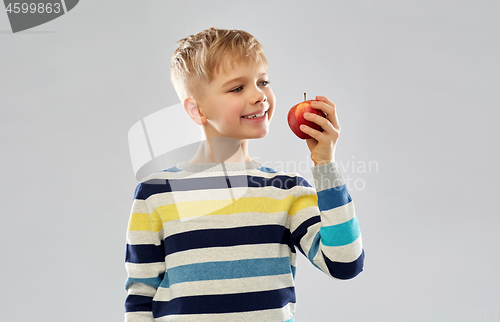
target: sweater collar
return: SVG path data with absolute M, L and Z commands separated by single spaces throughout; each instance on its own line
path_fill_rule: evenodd
M 199 164 L 195 164 L 187 162 L 188 161 L 177 163 L 176 166 L 178 169 L 190 172 L 201 172 L 231 171 L 239 171 L 257 169 L 264 165 L 254 159 L 252 161 L 244 163 L 221 163 Z

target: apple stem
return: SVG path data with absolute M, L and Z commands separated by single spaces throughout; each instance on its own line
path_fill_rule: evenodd
M 306 101 L 306 93 L 304 93 L 304 101 Z

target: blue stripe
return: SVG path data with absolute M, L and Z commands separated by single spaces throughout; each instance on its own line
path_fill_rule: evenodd
M 327 257 L 323 254 L 326 264 L 331 275 L 332 276 L 339 279 L 349 279 L 353 278 L 359 274 L 363 270 L 364 262 L 364 249 L 361 254 L 355 261 L 347 263 L 337 262 L 330 261 Z
M 127 290 L 130 284 L 135 283 L 141 283 L 157 288 L 160 284 L 161 283 L 164 276 L 164 273 L 163 273 L 159 275 L 159 276 L 151 278 L 127 278 L 125 285 L 125 289 Z
M 147 311 L 151 312 L 152 310 L 152 297 L 137 295 L 128 295 L 125 301 L 125 311 L 128 312 L 136 312 Z
M 164 262 L 165 256 L 164 249 L 163 244 L 158 246 L 149 244 L 131 245 L 127 244 L 126 248 L 126 252 L 125 261 L 130 263 L 134 263 L 138 264 L 143 263 Z
M 277 171 L 271 168 L 265 166 L 261 166 L 263 167 L 258 168 L 258 170 L 268 173 L 277 173 Z
M 283 322 L 294 322 L 294 318 L 292 318 L 290 319 Z
M 348 192 L 346 185 L 343 185 L 328 189 L 318 192 L 317 191 L 318 199 L 318 205 L 320 212 L 328 210 L 342 206 L 347 204 L 352 201 L 351 197 Z
M 160 287 L 164 288 L 168 288 L 170 287 L 170 283 L 169 279 L 168 274 L 164 274 L 164 277 L 159 286 Z
M 353 242 L 358 238 L 360 234 L 360 230 L 357 218 L 355 217 L 350 220 L 341 224 L 331 226 L 321 227 L 320 229 L 321 239 L 321 243 L 326 246 L 343 246 L 349 244 Z
M 309 251 L 307 255 L 307 256 L 310 261 L 315 267 L 319 268 L 314 262 L 314 258 L 316 255 L 319 249 L 320 239 L 320 233 L 318 232 L 315 236 L 312 243 Z
M 265 187 L 273 187 L 287 190 L 297 186 L 312 187 L 305 179 L 299 176 L 277 175 L 272 178 L 267 178 L 256 176 L 250 176 L 236 175 L 234 176 L 219 176 L 200 178 L 166 179 L 151 179 L 142 183 L 137 186 L 134 198 L 144 200 L 155 194 L 176 191 L 189 191 L 217 189 L 221 189 L 228 188 L 227 180 L 230 179 L 233 184 L 233 188 L 240 187 L 258 188 Z
M 175 166 L 173 166 L 169 168 L 161 171 L 157 171 L 160 172 L 178 172 L 183 171 Z
M 242 245 L 268 244 L 273 243 L 289 245 L 292 248 L 289 230 L 283 226 L 279 225 L 259 225 L 261 226 L 240 227 L 232 228 L 210 229 L 205 229 L 185 232 L 176 234 L 166 237 L 164 241 L 165 249 L 165 256 L 177 252 L 193 249 L 213 247 L 222 247 Z
M 289 257 L 283 257 L 281 258 L 266 258 L 248 259 L 231 261 L 209 262 L 192 264 L 174 267 L 167 269 L 167 273 L 170 285 L 178 283 L 197 281 L 245 278 L 252 277 L 277 275 L 291 273 L 291 267 Z
M 190 296 L 175 298 L 169 301 L 155 302 L 154 318 L 159 318 L 163 316 L 178 314 L 211 314 L 226 313 L 243 312 L 281 308 L 290 303 L 296 303 L 295 293 L 293 287 L 267 291 L 230 294 Z

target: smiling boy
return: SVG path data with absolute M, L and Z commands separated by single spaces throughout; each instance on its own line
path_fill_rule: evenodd
M 334 104 L 325 97 L 315 97 L 319 101 L 312 105 L 327 114 L 326 118 L 313 115 L 305 117 L 323 127 L 323 133 L 307 127 L 301 130 L 313 137 L 306 140 L 314 165 L 312 169 L 316 189 L 297 173 L 278 172 L 252 159 L 248 153 L 248 140 L 261 138 L 267 135 L 275 107 L 275 97 L 269 85 L 266 60 L 261 46 L 253 36 L 243 31 L 210 28 L 179 41 L 179 47 L 173 55 L 171 64 L 172 82 L 188 115 L 200 127 L 203 139 L 192 159 L 144 178 L 136 188 L 127 235 L 126 267 L 128 273 L 125 321 L 293 321 L 296 300 L 295 295 L 296 250 L 306 256 L 314 266 L 335 279 L 351 279 L 363 270 L 364 254 L 359 227 L 352 200 L 333 157 L 340 130 Z
M 267 71 L 264 64 L 254 64 L 230 62 L 220 66 L 220 70 L 215 78 L 203 87 L 202 91 L 196 91 L 196 98 L 188 97 L 183 99 L 186 112 L 198 125 L 202 126 L 203 139 L 218 137 L 231 138 L 238 141 L 244 156 L 243 160 L 228 159 L 224 162 L 250 162 L 251 158 L 248 154 L 248 139 L 262 138 L 268 133 L 270 122 L 274 112 L 275 104 L 275 97 L 269 85 Z M 222 146 L 216 151 L 202 150 L 207 145 L 201 145 L 202 148 L 190 162 L 195 163 L 210 163 L 221 154 L 228 150 L 227 146 Z M 204 141 L 209 145 L 209 141 Z

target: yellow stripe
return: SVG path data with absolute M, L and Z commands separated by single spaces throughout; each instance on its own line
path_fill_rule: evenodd
M 312 195 L 303 195 L 298 198 L 294 197 L 294 201 L 289 210 L 289 215 L 294 215 L 299 211 L 305 208 L 313 206 L 318 207 L 318 201 L 317 203 L 318 198 L 316 194 Z
M 162 223 L 159 217 L 152 214 L 151 216 L 146 213 L 132 213 L 130 218 L 128 227 L 128 231 L 146 231 L 159 232 L 162 227 Z
M 157 232 L 161 229 L 162 224 L 170 221 L 206 215 L 228 215 L 249 212 L 274 213 L 288 210 L 289 215 L 294 216 L 298 211 L 311 206 L 317 206 L 317 195 L 303 195 L 298 198 L 292 195 L 281 200 L 265 197 L 260 197 L 240 198 L 233 202 L 231 199 L 219 200 L 193 201 L 160 206 L 155 209 L 151 215 L 140 213 L 136 213 L 132 214 L 129 224 L 129 230 L 147 230 Z

